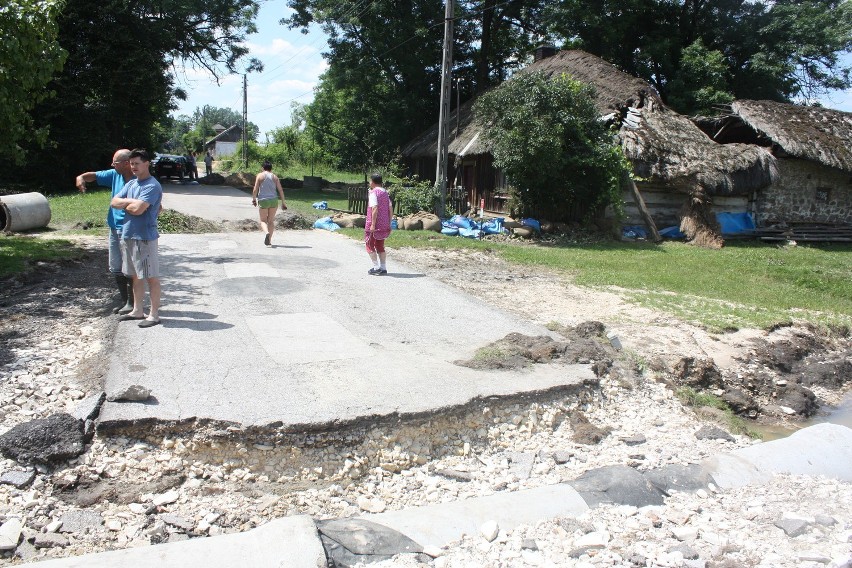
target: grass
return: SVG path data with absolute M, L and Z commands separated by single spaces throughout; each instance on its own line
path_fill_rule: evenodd
M 722 411 L 725 423 L 729 431 L 734 434 L 746 435 L 752 438 L 761 438 L 760 433 L 750 428 L 745 420 L 736 415 L 726 403 L 715 395 L 709 393 L 697 391 L 690 387 L 683 386 L 677 389 L 675 393 L 684 405 L 695 408 L 706 407 L 714 408 Z
M 96 235 L 105 234 L 107 225 L 106 220 L 107 209 L 111 196 L 111 190 L 107 188 L 88 189 L 85 194 L 78 193 L 48 196 L 51 212 L 51 218 L 48 228 L 52 230 L 56 230 L 78 234 L 89 234 Z
M 64 239 L 40 239 L 29 236 L 9 236 L 0 234 L 0 278 L 23 272 L 35 262 L 75 258 L 80 256 L 84 253 L 74 246 L 72 242 Z

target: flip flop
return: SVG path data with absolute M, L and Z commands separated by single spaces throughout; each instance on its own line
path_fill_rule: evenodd
M 119 317 L 119 321 L 141 320 L 145 319 L 145 316 L 134 316 L 127 314 L 126 314 Z
M 139 323 L 137 327 L 144 328 L 149 328 L 160 324 L 159 320 L 155 321 L 146 319 L 146 320 Z

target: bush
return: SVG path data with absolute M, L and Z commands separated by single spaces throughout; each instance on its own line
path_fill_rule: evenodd
M 401 178 L 398 183 L 391 185 L 387 188 L 392 201 L 398 214 L 403 216 L 422 211 L 433 212 L 440 199 L 440 191 L 428 181 L 421 181 L 416 177 L 411 178 Z
M 539 72 L 519 74 L 499 87 L 481 96 L 474 107 L 475 119 L 482 131 L 482 142 L 494 157 L 494 164 L 504 171 L 512 187 L 510 206 L 517 208 L 520 215 L 543 216 L 558 221 L 572 221 L 577 209 L 590 216 L 611 204 L 620 213 L 622 179 L 630 167 L 609 128 L 601 122 L 593 100 L 593 89 L 564 75 L 550 77 Z

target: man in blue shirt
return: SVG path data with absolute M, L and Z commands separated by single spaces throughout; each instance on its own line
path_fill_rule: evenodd
M 126 212 L 122 227 L 121 240 L 124 274 L 133 278 L 134 300 L 133 310 L 120 318 L 121 321 L 140 320 L 139 327 L 148 328 L 160 324 L 159 313 L 161 292 L 158 253 L 158 240 L 157 219 L 161 209 L 163 192 L 160 183 L 150 174 L 150 157 L 145 150 L 135 149 L 130 154 L 130 169 L 136 177 L 128 182 L 111 201 L 111 206 Z M 144 315 L 143 304 L 146 281 L 148 286 L 150 301 L 150 308 L 148 316 Z
M 123 304 L 113 309 L 113 313 L 127 314 L 133 309 L 133 298 L 132 281 L 122 273 L 122 259 L 120 247 L 120 237 L 121 229 L 124 218 L 124 211 L 109 207 L 107 214 L 107 222 L 109 229 L 109 272 L 114 275 L 115 279 Z M 80 192 L 86 193 L 86 182 L 96 182 L 100 186 L 112 188 L 111 197 L 115 196 L 133 176 L 129 163 L 131 153 L 129 149 L 120 149 L 115 152 L 112 162 L 113 169 L 87 172 L 78 175 L 76 179 L 76 185 Z

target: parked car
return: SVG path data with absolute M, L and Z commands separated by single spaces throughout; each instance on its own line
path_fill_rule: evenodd
M 158 154 L 152 161 L 151 169 L 152 173 L 157 179 L 168 178 L 176 178 L 182 181 L 189 171 L 189 165 L 185 157 L 177 155 L 162 154 Z

